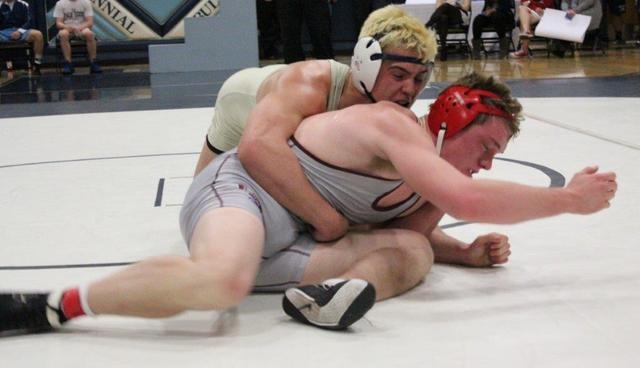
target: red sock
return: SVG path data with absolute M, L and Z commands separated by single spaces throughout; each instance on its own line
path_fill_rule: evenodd
M 79 288 L 78 287 L 66 290 L 63 294 L 60 303 L 61 308 L 63 313 L 67 319 L 70 319 L 81 316 L 86 315 L 85 311 L 83 310 L 80 298 Z

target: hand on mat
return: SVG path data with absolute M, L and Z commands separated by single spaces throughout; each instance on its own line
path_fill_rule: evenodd
M 491 234 L 482 235 L 478 237 L 469 245 L 464 249 L 467 253 L 467 260 L 466 265 L 476 267 L 486 267 L 498 264 L 503 264 L 507 262 L 511 253 L 509 240 L 507 236 L 499 233 L 489 233 Z

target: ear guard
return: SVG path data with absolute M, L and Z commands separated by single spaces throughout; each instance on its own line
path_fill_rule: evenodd
M 381 36 L 373 37 L 363 37 L 356 43 L 351 61 L 351 74 L 353 82 L 357 89 L 362 93 L 366 95 L 374 102 L 375 101 L 371 93 L 375 85 L 381 66 L 383 60 L 390 60 L 424 65 L 428 67 L 427 81 L 429 79 L 433 68 L 433 62 L 429 62 L 425 63 L 418 58 L 407 56 L 383 53 L 381 46 L 378 40 Z
M 444 139 L 453 136 L 458 133 L 475 120 L 478 115 L 482 113 L 502 117 L 508 120 L 514 119 L 509 113 L 496 107 L 487 105 L 482 102 L 482 97 L 494 99 L 499 99 L 499 96 L 491 92 L 480 89 L 475 89 L 465 86 L 451 86 L 441 93 L 436 100 L 431 106 L 428 117 L 428 125 L 431 132 L 437 136 L 436 151 L 440 153 Z
M 382 50 L 378 41 L 372 37 L 364 37 L 359 39 L 355 46 L 351 62 L 351 71 L 354 84 L 361 93 L 366 94 L 372 90 L 375 84 L 382 62 Z

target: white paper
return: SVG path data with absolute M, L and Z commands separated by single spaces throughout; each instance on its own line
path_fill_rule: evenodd
M 545 9 L 543 16 L 535 29 L 535 35 L 537 36 L 581 43 L 583 42 L 586 31 L 590 23 L 591 17 L 585 15 L 577 14 L 571 19 L 566 18 L 566 12 L 554 9 Z

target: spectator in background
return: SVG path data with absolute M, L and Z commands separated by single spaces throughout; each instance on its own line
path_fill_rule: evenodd
M 315 59 L 334 59 L 334 54 L 331 33 L 331 25 L 330 2 L 337 0 L 278 0 L 276 3 L 278 20 L 279 19 L 283 49 L 284 62 L 287 64 L 305 60 L 305 56 L 301 41 L 302 31 L 302 23 L 306 23 L 313 49 L 312 54 Z
M 39 75 L 42 61 L 44 43 L 42 33 L 38 30 L 33 28 L 34 24 L 32 15 L 28 3 L 21 0 L 3 0 L 0 6 L 0 42 L 25 41 L 32 43 L 34 51 L 34 59 L 33 72 Z
M 521 48 L 518 51 L 510 53 L 509 57 L 516 58 L 523 58 L 529 56 L 529 49 L 528 47 L 530 38 L 533 37 L 532 26 L 539 22 L 546 8 L 555 8 L 555 0 L 531 0 L 523 2 L 519 5 L 518 10 Z
M 623 21 L 623 17 L 626 10 L 626 0 L 602 0 L 602 7 L 603 15 L 602 17 L 604 20 L 603 24 L 606 24 L 610 23 L 612 25 L 615 35 L 615 43 L 618 45 L 624 45 L 624 41 L 622 37 Z M 608 37 L 608 24 L 603 33 L 607 33 L 607 39 Z
M 637 20 L 639 24 L 640 24 L 640 0 L 636 0 L 636 10 Z M 640 47 L 640 27 L 639 25 L 638 33 L 637 31 L 636 38 L 636 47 Z
M 592 31 L 598 29 L 600 25 L 602 16 L 602 8 L 600 0 L 561 0 L 567 7 L 566 11 L 569 16 L 572 17 L 578 14 L 586 15 L 591 17 L 590 23 L 587 29 L 588 31 Z
M 435 28 L 436 31 L 439 37 L 440 47 L 440 60 L 444 62 L 447 58 L 447 43 L 448 29 L 454 27 L 459 27 L 468 26 L 469 24 L 471 12 L 471 0 L 436 0 L 436 9 L 425 26 L 428 28 Z
M 567 17 L 571 18 L 578 14 L 590 16 L 590 23 L 587 29 L 587 35 L 585 35 L 585 43 L 587 43 L 589 38 L 593 39 L 594 34 L 600 27 L 602 16 L 602 6 L 600 0 L 562 0 L 561 8 L 566 9 Z M 569 42 L 565 41 L 554 40 L 551 53 L 556 56 L 562 58 L 569 46 Z
M 370 13 L 378 9 L 386 6 L 392 4 L 401 4 L 405 3 L 405 0 L 353 0 L 354 6 L 356 28 L 360 30 L 364 22 Z
M 514 11 L 515 5 L 514 0 L 486 0 L 481 14 L 477 15 L 474 19 L 473 24 L 473 37 L 472 41 L 473 55 L 473 59 L 479 59 L 483 47 L 481 37 L 485 29 L 492 27 L 498 35 L 500 49 L 499 58 L 505 58 L 508 56 L 510 40 L 507 36 L 507 32 L 511 31 L 515 26 L 515 20 Z
M 59 31 L 57 36 L 59 40 L 65 62 L 62 69 L 62 73 L 66 75 L 73 74 L 74 68 L 71 58 L 71 46 L 70 41 L 74 39 L 85 40 L 90 64 L 90 71 L 92 74 L 97 73 L 101 73 L 102 71 L 96 60 L 97 48 L 96 39 L 92 30 L 93 24 L 93 12 L 90 0 L 59 0 L 55 6 L 53 15 L 56 21 L 56 26 Z
M 280 39 L 279 34 L 280 30 L 276 10 L 276 0 L 256 0 L 257 21 L 257 25 L 259 33 L 259 55 L 260 59 L 272 59 L 281 57 L 278 48 L 278 44 Z

